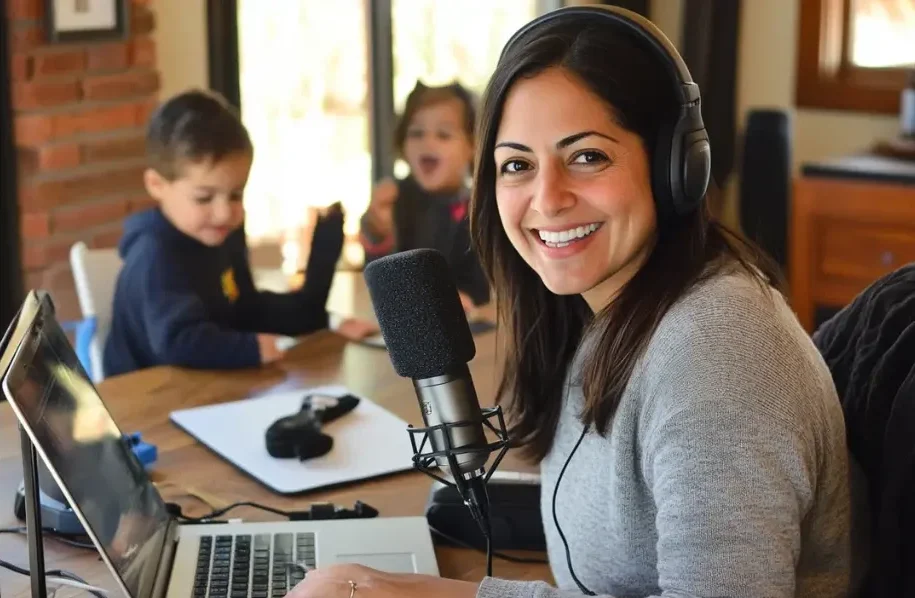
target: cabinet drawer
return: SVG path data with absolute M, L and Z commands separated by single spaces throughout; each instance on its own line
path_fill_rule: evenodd
M 909 262 L 915 261 L 915 228 L 911 228 L 856 224 L 838 221 L 822 221 L 818 242 L 816 271 L 821 278 L 854 280 L 869 283 Z

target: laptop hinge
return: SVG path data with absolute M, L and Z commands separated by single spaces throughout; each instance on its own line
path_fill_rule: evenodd
M 156 574 L 152 594 L 153 598 L 163 598 L 166 594 L 171 577 L 175 555 L 177 550 L 179 538 L 180 527 L 177 521 L 174 517 L 170 517 L 168 527 L 160 561 Z

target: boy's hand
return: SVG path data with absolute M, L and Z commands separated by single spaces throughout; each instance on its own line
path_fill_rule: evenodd
M 388 177 L 376 184 L 373 190 L 371 201 L 369 206 L 370 220 L 375 233 L 379 236 L 385 238 L 393 234 L 394 230 L 394 223 L 393 216 L 394 206 L 398 198 L 398 188 L 395 182 Z
M 281 359 L 285 353 L 278 347 L 278 342 L 282 337 L 270 334 L 258 334 L 257 337 L 262 364 L 266 364 Z
M 312 263 L 316 259 L 322 262 L 332 262 L 335 266 L 340 257 L 344 242 L 344 233 L 343 229 L 344 219 L 344 214 L 341 204 L 338 202 L 333 204 L 320 213 L 315 224 L 312 239 L 312 244 L 309 261 Z
M 357 318 L 347 318 L 333 328 L 336 333 L 351 341 L 360 341 L 370 336 L 379 332 L 379 327 L 373 322 Z

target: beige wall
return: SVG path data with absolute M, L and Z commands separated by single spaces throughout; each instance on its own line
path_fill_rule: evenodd
M 681 48 L 682 36 L 682 30 L 681 26 L 683 15 L 683 3 L 679 0 L 653 0 L 650 5 L 649 17 L 665 34 L 677 48 Z
M 160 98 L 166 98 L 191 87 L 208 87 L 208 73 L 206 27 L 206 12 L 204 0 L 157 0 L 151 5 L 155 11 L 157 24 L 155 33 L 161 81 Z

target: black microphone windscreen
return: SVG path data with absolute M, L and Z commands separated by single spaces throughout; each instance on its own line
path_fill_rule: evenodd
M 377 319 L 394 368 L 400 376 L 415 379 L 423 379 L 443 375 L 453 366 L 467 364 L 475 356 L 475 345 L 450 267 L 442 253 L 432 249 L 418 249 L 396 253 L 370 262 L 363 272 Z

